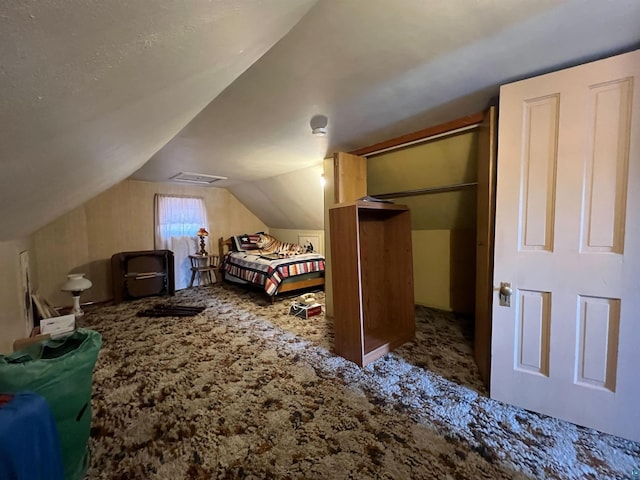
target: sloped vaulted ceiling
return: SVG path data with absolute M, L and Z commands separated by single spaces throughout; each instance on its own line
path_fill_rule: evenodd
M 203 108 L 295 25 L 315 2 L 311 0 L 192 0 L 183 3 L 170 0 L 141 1 L 52 0 L 1 1 L 0 8 L 0 240 L 15 238 L 29 233 L 127 177 L 141 166 L 176 134 Z
M 317 175 L 304 169 L 317 164 L 328 154 L 338 150 L 349 150 L 480 111 L 503 83 L 604 56 L 633 45 L 640 41 L 640 2 L 624 0 L 614 2 L 541 0 L 527 2 L 512 0 L 435 1 L 413 0 L 350 0 L 342 1 L 320 0 L 296 26 L 214 100 L 196 118 L 135 174 L 136 178 L 161 182 L 176 173 L 177 166 L 192 171 L 228 176 L 231 180 L 217 184 L 226 186 L 269 226 L 283 228 L 322 228 L 322 196 L 317 194 Z M 309 120 L 318 113 L 329 117 L 328 137 L 319 139 L 310 134 Z M 295 170 L 295 178 L 278 176 Z M 316 215 L 301 215 L 313 211 Z
M 0 0 L 0 241 L 27 234 L 127 177 L 164 182 L 180 171 L 229 176 L 229 180 L 215 184 L 229 189 L 269 226 L 281 228 L 322 228 L 322 203 L 316 176 L 323 157 L 337 150 L 349 150 L 482 110 L 503 83 L 640 47 L 640 0 L 433 0 L 192 0 L 186 1 Z M 329 117 L 329 136 L 320 139 L 310 135 L 309 119 L 318 113 Z M 284 193 L 279 191 L 284 184 L 297 186 Z

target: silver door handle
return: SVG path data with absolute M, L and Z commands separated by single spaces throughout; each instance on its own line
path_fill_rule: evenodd
M 502 296 L 509 297 L 512 295 L 513 291 L 509 283 L 502 282 L 500 288 L 500 293 Z
M 510 282 L 501 282 L 499 292 L 499 302 L 500 306 L 510 307 L 510 300 L 513 290 Z

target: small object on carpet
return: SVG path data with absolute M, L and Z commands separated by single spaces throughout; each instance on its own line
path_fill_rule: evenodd
M 289 314 L 295 316 L 302 318 L 307 319 L 312 316 L 318 315 L 322 312 L 322 308 L 321 304 L 317 303 L 309 304 L 301 303 L 295 300 L 290 308 Z
M 156 304 L 153 308 L 142 310 L 136 313 L 138 317 L 160 317 L 173 316 L 180 317 L 193 316 L 201 313 L 206 307 L 189 306 L 179 305 L 168 305 Z

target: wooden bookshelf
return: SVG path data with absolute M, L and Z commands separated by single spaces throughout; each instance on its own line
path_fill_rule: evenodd
M 333 279 L 335 346 L 336 353 L 360 365 L 364 366 L 413 338 L 415 334 L 415 321 L 412 258 L 410 212 L 406 206 L 389 203 L 357 201 L 338 205 L 330 209 L 330 237 L 332 257 Z

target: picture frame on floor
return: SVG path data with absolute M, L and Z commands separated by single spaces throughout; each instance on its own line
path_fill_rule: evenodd
M 20 275 L 21 288 L 24 301 L 22 306 L 25 323 L 25 332 L 28 336 L 34 327 L 34 317 L 32 299 L 30 278 L 29 259 L 29 254 L 27 250 L 26 250 L 19 253 Z

